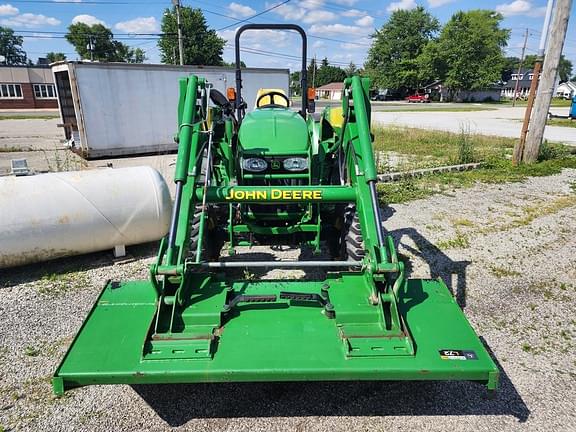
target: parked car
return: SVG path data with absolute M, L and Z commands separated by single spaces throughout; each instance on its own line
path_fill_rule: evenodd
M 430 98 L 428 93 L 416 93 L 416 94 L 408 96 L 406 99 L 409 103 L 430 103 Z

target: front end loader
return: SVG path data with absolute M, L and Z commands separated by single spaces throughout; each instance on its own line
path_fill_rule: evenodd
M 342 105 L 313 116 L 309 102 L 306 69 L 306 35 L 300 26 L 247 24 L 236 33 L 236 88 L 223 95 L 203 79 L 193 75 L 180 80 L 177 139 L 179 147 L 175 170 L 176 195 L 169 233 L 161 242 L 156 262 L 151 266 L 149 281 L 108 281 L 53 377 L 53 390 L 58 395 L 69 389 L 85 385 L 274 381 L 367 380 L 468 380 L 485 384 L 489 390 L 496 390 L 499 371 L 442 280 L 408 279 L 391 237 L 383 229 L 376 191 L 377 174 L 372 145 L 368 79 L 355 76 L 344 80 Z M 255 109 L 247 113 L 242 94 L 242 72 L 240 66 L 240 37 L 246 30 L 294 30 L 302 36 L 301 108 L 294 112 L 285 93 L 277 89 L 260 90 Z M 240 256 L 219 257 L 223 244 L 231 254 L 254 244 L 270 245 L 297 244 L 313 249 L 313 259 L 261 261 Z M 321 277 L 310 280 L 259 280 L 241 275 L 241 270 L 258 270 L 284 268 L 324 270 Z M 332 258 L 319 259 L 321 244 L 325 244 Z

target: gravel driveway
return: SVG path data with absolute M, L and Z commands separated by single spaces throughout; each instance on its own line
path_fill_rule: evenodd
M 450 286 L 476 331 L 480 334 L 502 370 L 501 387 L 494 400 L 487 399 L 483 386 L 464 382 L 445 383 L 423 382 L 271 383 L 204 385 L 104 386 L 77 389 L 58 399 L 52 396 L 49 379 L 107 278 L 144 278 L 155 253 L 154 244 L 131 248 L 135 261 L 113 264 L 108 252 L 4 271 L 0 276 L 0 425 L 5 430 L 58 431 L 209 430 L 249 431 L 290 430 L 386 430 L 415 431 L 573 430 L 576 417 L 576 358 L 573 345 L 576 337 L 576 217 L 576 170 L 565 170 L 562 174 L 515 184 L 483 185 L 385 209 L 386 227 L 400 245 L 400 252 L 412 258 L 410 269 L 413 277 L 442 276 Z M 281 256 L 295 252 L 273 252 Z

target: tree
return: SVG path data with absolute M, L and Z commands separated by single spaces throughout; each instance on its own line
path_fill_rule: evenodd
M 194 9 L 183 5 L 180 10 L 183 39 L 184 63 L 192 65 L 223 65 L 223 61 L 222 57 L 224 46 L 226 41 L 218 36 L 214 29 L 208 29 L 205 17 L 200 9 Z M 161 29 L 163 34 L 157 43 L 161 53 L 161 62 L 169 64 L 176 64 L 178 57 L 178 46 L 176 10 L 174 6 L 172 9 L 166 9 L 162 19 Z
M 350 77 L 358 73 L 359 72 L 355 64 L 351 61 L 349 65 L 346 67 L 345 72 L 348 77 Z
M 501 81 L 506 82 L 511 79 L 512 74 L 517 73 L 520 62 L 520 59 L 517 57 L 505 57 L 504 60 L 501 71 Z M 525 62 L 523 62 L 523 67 L 525 67 Z
M 572 73 L 573 66 L 570 60 L 566 59 L 564 55 L 561 55 L 559 64 L 558 69 L 558 73 L 560 81 L 563 82 L 568 81 Z M 537 59 L 537 55 L 527 55 L 524 64 L 526 69 L 532 69 Z
M 292 96 L 301 94 L 301 74 L 300 70 L 295 72 L 290 73 L 290 93 Z M 308 81 L 310 85 L 311 85 L 311 81 Z M 308 75 L 308 80 L 310 80 L 310 78 Z
M 342 69 L 338 67 L 330 65 L 327 58 L 324 58 L 321 63 L 321 65 L 318 69 L 316 75 L 315 84 L 316 88 L 332 82 L 343 82 L 346 77 L 346 72 Z
M 100 61 L 119 62 L 142 63 L 145 59 L 144 51 L 141 48 L 133 49 L 119 41 L 115 40 L 112 31 L 108 28 L 101 24 L 90 25 L 80 22 L 68 26 L 68 32 L 65 37 L 69 43 L 73 45 L 77 53 L 84 59 L 91 59 Z
M 54 63 L 54 62 L 66 60 L 66 56 L 64 53 L 56 52 L 48 52 L 46 55 L 46 59 L 47 59 L 49 63 Z
M 1 61 L 7 65 L 19 65 L 26 64 L 27 56 L 25 52 L 22 48 L 23 40 L 22 36 L 15 36 L 14 31 L 10 28 L 0 26 L 0 56 L 4 57 Z
M 417 59 L 427 45 L 434 37 L 440 28 L 438 20 L 420 6 L 410 10 L 398 10 L 392 13 L 388 21 L 373 36 L 373 41 L 368 53 L 368 57 L 365 67 L 368 75 L 376 87 L 396 89 L 417 89 L 421 83 L 421 77 L 419 77 Z
M 436 71 L 436 78 L 441 79 L 450 90 L 478 90 L 491 85 L 501 79 L 504 62 L 503 49 L 506 45 L 510 34 L 509 30 L 500 28 L 500 24 L 503 18 L 501 14 L 488 10 L 471 10 L 471 11 L 455 13 L 442 29 L 439 39 L 430 43 L 421 59 L 421 63 L 434 63 L 429 67 Z

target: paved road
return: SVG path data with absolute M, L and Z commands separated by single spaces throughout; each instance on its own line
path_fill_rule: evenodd
M 381 124 L 404 126 L 428 129 L 443 130 L 453 132 L 460 132 L 463 128 L 473 133 L 509 137 L 519 137 L 525 108 L 521 107 L 499 107 L 495 110 L 467 112 L 374 112 L 372 116 L 374 122 Z M 576 146 L 576 128 L 553 126 L 547 126 L 544 135 L 545 139 L 554 142 L 561 142 L 569 145 Z M 550 112 L 560 115 L 566 115 L 569 108 L 552 108 Z

